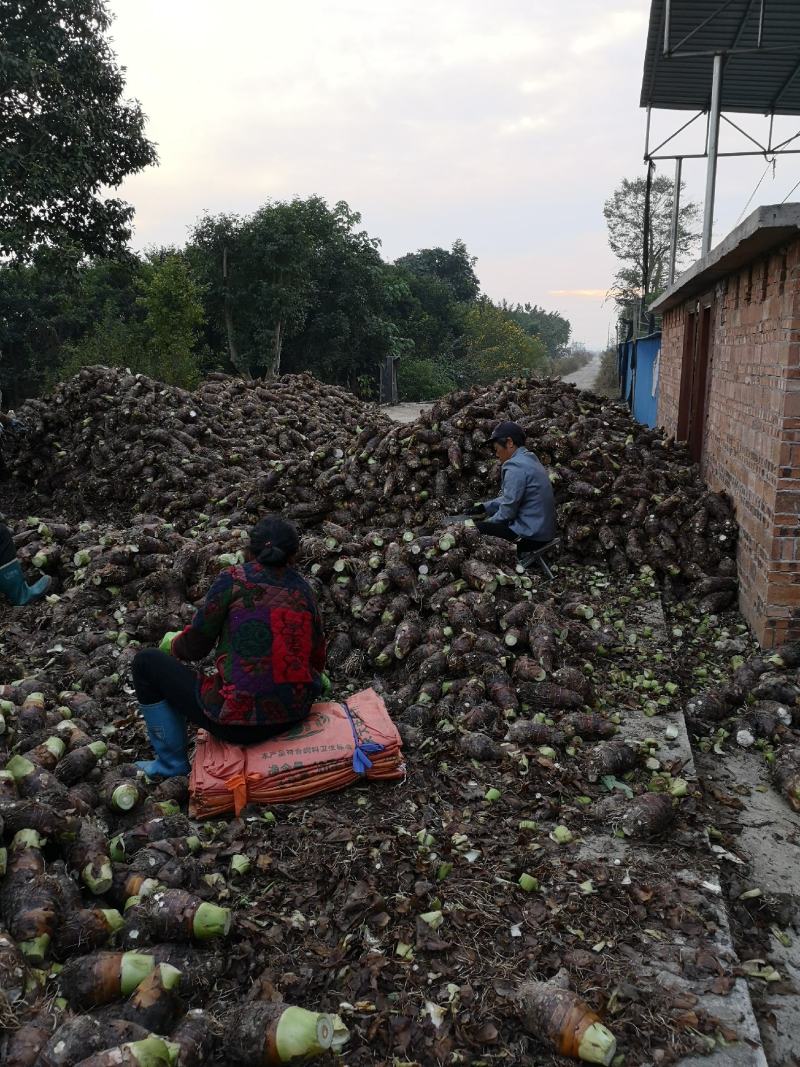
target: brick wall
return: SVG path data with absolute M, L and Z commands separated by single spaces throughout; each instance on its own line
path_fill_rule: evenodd
M 800 369 L 800 239 L 748 265 L 717 282 L 712 289 L 664 312 L 659 387 L 658 424 L 673 436 L 677 429 L 686 314 L 713 303 L 704 448 L 701 464 L 702 475 L 713 489 L 726 491 L 733 500 L 740 530 L 739 551 L 740 607 L 762 645 L 769 647 L 800 636 Z

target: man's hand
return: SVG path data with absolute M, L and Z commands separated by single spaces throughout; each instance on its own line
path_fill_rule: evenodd
M 166 633 L 162 639 L 159 646 L 159 650 L 166 654 L 171 654 L 171 648 L 173 640 L 182 632 L 180 631 L 172 631 Z
M 485 514 L 485 509 L 483 503 L 479 502 L 475 502 L 466 509 L 466 514 L 469 516 L 479 517 Z

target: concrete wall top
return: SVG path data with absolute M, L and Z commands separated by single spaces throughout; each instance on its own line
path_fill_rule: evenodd
M 753 212 L 721 242 L 678 277 L 672 286 L 650 305 L 650 311 L 660 314 L 695 295 L 712 287 L 715 282 L 759 257 L 769 250 L 798 236 L 800 229 L 800 202 L 760 207 Z

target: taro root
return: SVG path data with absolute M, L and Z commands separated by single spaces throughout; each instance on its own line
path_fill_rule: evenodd
M 532 720 L 520 719 L 510 725 L 507 736 L 509 740 L 517 744 L 537 746 L 546 745 L 560 747 L 565 743 L 565 736 L 563 732 L 549 725 Z
M 5 1036 L 0 1036 L 0 1063 L 6 1064 L 10 1067 L 34 1067 L 41 1050 L 46 1044 L 53 1030 L 53 1016 L 49 1010 L 43 1009 L 35 1017 L 15 1030 L 6 1032 Z
M 47 956 L 55 927 L 59 917 L 58 895 L 56 886 L 44 875 L 38 875 L 31 879 L 14 883 L 2 894 L 3 915 L 11 935 L 30 963 L 37 966 L 44 962 Z
M 707 690 L 690 699 L 686 706 L 686 717 L 691 726 L 701 725 L 705 723 L 717 723 L 730 716 L 735 708 L 742 700 L 741 692 L 731 687 Z
M 50 805 L 31 800 L 17 800 L 6 804 L 0 799 L 0 816 L 4 820 L 7 833 L 14 833 L 24 829 L 30 829 L 53 841 L 67 842 L 75 838 L 80 825 L 75 817 L 65 815 Z
M 301 1059 L 309 1059 L 330 1049 L 336 1038 L 336 1022 L 331 1016 L 284 1004 L 258 1001 L 249 1004 L 235 1012 L 230 1019 L 224 1038 L 226 1050 L 233 1062 L 245 1065 L 271 1067 Z
M 522 655 L 515 660 L 512 672 L 514 680 L 519 684 L 523 682 L 541 682 L 547 677 L 547 673 L 537 660 L 529 656 Z
M 516 711 L 519 706 L 519 701 L 510 677 L 503 671 L 491 670 L 486 675 L 486 694 L 501 711 Z
M 206 996 L 213 989 L 224 970 L 226 961 L 225 956 L 212 950 L 210 945 L 204 944 L 202 950 L 191 945 L 175 943 L 164 943 L 147 947 L 146 951 L 156 962 L 169 964 L 181 972 L 180 990 L 188 997 Z
M 98 952 L 90 955 L 69 960 L 64 966 L 59 978 L 61 994 L 74 1009 L 83 1009 L 105 1004 L 131 994 L 139 984 L 156 966 L 154 955 L 134 952 Z
M 112 869 L 105 835 L 86 819 L 82 819 L 80 825 L 76 840 L 69 845 L 66 851 L 68 862 L 80 872 L 81 879 L 93 894 L 103 895 L 112 887 Z
M 64 741 L 55 736 L 50 736 L 40 744 L 33 748 L 26 750 L 25 754 L 26 758 L 38 766 L 50 771 L 54 770 L 66 749 Z
M 108 751 L 105 742 L 97 741 L 71 750 L 59 761 L 54 770 L 54 775 L 59 781 L 68 786 L 74 785 L 88 775 L 94 769 L 100 758 Z
M 582 707 L 584 703 L 583 696 L 556 683 L 544 681 L 537 683 L 524 681 L 519 683 L 518 688 L 523 701 L 538 709 L 570 709 Z
M 144 798 L 144 794 L 140 784 L 130 777 L 124 776 L 118 768 L 104 776 L 101 786 L 101 795 L 108 806 L 121 812 L 129 812 L 140 804 Z
M 559 685 L 581 696 L 584 704 L 591 704 L 593 697 L 591 684 L 582 671 L 574 667 L 564 665 L 553 673 L 552 681 Z
M 612 737 L 617 731 L 615 724 L 595 713 L 574 713 L 564 717 L 559 724 L 567 736 L 578 736 L 585 740 L 603 740 Z
M 460 751 L 468 758 L 483 761 L 491 761 L 501 759 L 503 754 L 500 746 L 484 733 L 478 732 L 467 732 L 460 737 L 459 742 Z
M 148 895 L 158 886 L 158 882 L 141 872 L 133 871 L 126 865 L 118 863 L 112 863 L 112 883 L 106 895 L 119 907 L 124 907 L 126 903 L 131 897 L 138 896 L 143 897 Z
M 92 1054 L 124 1041 L 139 1039 L 149 1036 L 148 1032 L 124 1022 L 115 1021 L 107 1022 L 88 1015 L 76 1015 L 69 1018 L 57 1028 L 42 1049 L 36 1062 L 36 1067 L 72 1067 L 85 1059 Z
M 621 776 L 632 770 L 638 765 L 640 757 L 637 749 L 624 741 L 616 741 L 602 742 L 589 752 L 586 761 L 586 775 L 589 782 L 595 783 L 604 776 Z
M 111 858 L 118 861 L 134 854 L 148 842 L 181 837 L 191 837 L 191 824 L 183 814 L 173 816 L 161 816 L 150 819 L 119 834 L 112 839 L 109 846 L 109 853 Z
M 170 1035 L 169 1044 L 178 1050 L 175 1067 L 203 1067 L 207 1063 L 214 1045 L 214 1035 L 207 1015 L 201 1009 L 192 1009 L 182 1017 Z
M 587 1062 L 609 1066 L 616 1053 L 616 1039 L 602 1023 L 599 1016 L 574 992 L 553 983 L 530 981 L 521 984 L 514 995 L 514 1000 L 527 1032 L 546 1047 L 559 1055 L 580 1059 Z
M 80 1061 L 79 1067 L 170 1067 L 173 1058 L 167 1041 L 155 1036 L 151 1036 L 143 1040 L 125 1043 L 96 1053 Z
M 646 840 L 659 836 L 671 826 L 676 817 L 676 811 L 669 795 L 652 793 L 646 793 L 636 797 L 626 805 L 620 824 L 620 828 L 626 836 Z
M 22 830 L 15 834 L 10 846 L 6 877 L 0 883 L 0 916 L 4 919 L 10 935 L 31 964 L 37 965 L 42 962 L 47 954 L 58 911 L 57 887 L 46 879 L 45 862 L 41 849 L 44 843 L 35 831 Z
M 777 754 L 772 769 L 773 781 L 793 810 L 800 812 L 800 748 L 782 748 Z
M 9 1020 L 15 1004 L 22 999 L 25 993 L 28 974 L 25 958 L 11 937 L 0 928 L 0 1028 L 4 1025 L 3 1019 Z
M 93 908 L 74 910 L 66 913 L 57 924 L 54 939 L 54 950 L 57 957 L 63 958 L 75 952 L 91 952 L 105 945 L 117 930 L 121 929 L 124 924 L 123 918 L 118 910 Z
M 785 734 L 792 721 L 792 716 L 786 705 L 770 700 L 763 700 L 751 706 L 735 726 L 733 732 L 738 744 L 742 747 L 749 747 L 755 743 L 756 739 L 762 738 L 775 739 Z
M 169 964 L 160 963 L 140 982 L 126 1003 L 116 1010 L 119 1017 L 135 1023 L 154 1033 L 161 1034 L 167 1033 L 180 1009 L 177 991 L 181 976 L 181 972 Z
M 29 798 L 53 805 L 58 808 L 69 807 L 67 788 L 49 772 L 21 755 L 15 755 L 6 766 L 6 770 L 14 777 L 19 795 L 24 798 Z
M 127 944 L 139 945 L 148 941 L 181 941 L 192 940 L 203 941 L 228 935 L 231 923 L 231 910 L 201 900 L 192 894 L 181 889 L 170 888 L 158 890 L 126 911 L 124 939 Z

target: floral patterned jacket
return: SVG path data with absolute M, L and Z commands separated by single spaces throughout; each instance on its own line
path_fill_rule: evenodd
M 303 577 L 291 567 L 273 567 L 250 562 L 225 569 L 213 584 L 202 607 L 191 622 L 172 642 L 171 653 L 181 660 L 200 660 L 216 647 L 215 674 L 200 674 L 198 695 L 205 714 L 219 723 L 242 725 L 292 724 L 306 717 L 312 703 L 322 694 L 320 674 L 325 664 L 326 647 L 319 611 L 310 587 Z

